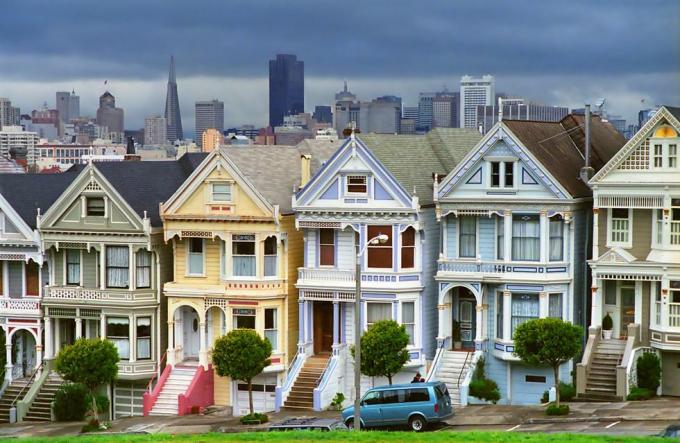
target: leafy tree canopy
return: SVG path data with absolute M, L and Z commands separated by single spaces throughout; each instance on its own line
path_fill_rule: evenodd
M 409 355 L 406 348 L 409 341 L 409 337 L 404 326 L 392 320 L 383 320 L 375 323 L 362 335 L 360 344 L 361 346 L 361 373 L 368 376 L 384 376 L 388 378 L 389 384 L 392 384 L 392 377 L 401 370 L 404 365 L 409 359 Z

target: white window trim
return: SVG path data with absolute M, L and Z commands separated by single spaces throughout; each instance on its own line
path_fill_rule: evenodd
M 553 220 L 554 217 L 547 217 L 547 239 L 546 262 L 554 264 L 555 263 L 561 263 L 567 261 L 567 234 L 566 236 L 567 228 L 567 224 L 563 218 L 560 220 L 562 224 L 562 230 L 561 234 L 562 242 L 562 258 L 558 260 L 551 260 L 550 255 L 550 244 L 551 240 L 550 229 L 550 224 Z
M 212 204 L 234 204 L 234 190 L 235 188 L 232 181 L 215 181 L 208 183 L 209 187 L 209 196 L 208 201 Z M 214 197 L 214 185 L 225 185 L 229 186 L 230 200 L 216 200 L 212 197 Z
M 677 138 L 649 138 L 649 169 L 657 171 L 677 171 L 680 167 L 680 140 Z M 661 155 L 662 163 L 661 167 L 654 166 L 655 149 L 654 144 L 661 145 L 662 149 Z M 670 144 L 676 144 L 676 166 L 674 167 L 669 166 L 670 160 Z
M 607 208 L 607 230 L 606 247 L 620 247 L 626 249 L 632 248 L 633 238 L 633 231 L 634 233 L 633 224 L 633 209 L 628 207 L 628 217 L 629 221 L 628 232 L 628 242 L 613 242 L 611 238 L 612 232 L 612 220 L 613 222 L 612 213 L 612 208 Z
M 202 250 L 202 256 L 203 262 L 202 269 L 202 273 L 199 274 L 190 272 L 190 256 L 191 252 L 190 248 L 193 237 L 187 237 L 188 240 L 185 247 L 186 255 L 185 277 L 206 277 L 206 243 L 205 239 L 201 238 L 200 239 L 203 245 Z
M 272 346 L 272 354 L 276 354 L 281 352 L 282 346 L 282 342 L 281 317 L 280 310 L 278 306 L 264 306 L 262 312 L 262 336 L 265 337 L 266 325 L 266 310 L 270 310 L 272 309 L 276 311 L 275 318 L 276 325 L 277 339 L 276 347 Z M 257 317 L 257 311 L 256 314 L 256 327 L 258 322 Z
M 230 280 L 245 281 L 263 280 L 263 275 L 264 269 L 260 270 L 260 267 L 264 267 L 264 257 L 263 253 L 264 247 L 263 242 L 260 238 L 259 235 L 253 232 L 233 232 L 230 237 L 229 250 L 229 262 L 228 277 Z M 255 275 L 251 276 L 238 276 L 234 275 L 233 266 L 234 261 L 233 246 L 234 242 L 233 237 L 235 235 L 254 235 L 255 251 Z M 236 256 L 242 256 L 241 254 Z
M 363 319 L 362 323 L 362 329 L 364 332 L 368 330 L 368 309 L 370 304 L 390 304 L 390 318 L 387 320 L 394 320 L 394 309 L 393 305 L 395 300 L 389 299 L 387 300 L 368 300 L 363 303 L 363 307 L 364 311 L 362 315 Z
M 357 197 L 355 196 L 367 197 L 369 189 L 369 175 L 365 173 L 354 173 L 345 175 L 344 180 L 344 192 L 345 196 Z M 349 177 L 364 177 L 365 179 L 366 192 L 361 193 L 357 192 L 351 192 L 348 190 L 349 184 Z
M 516 191 L 518 188 L 518 177 L 517 173 L 518 169 L 518 158 L 509 156 L 500 156 L 498 157 L 485 157 L 486 165 L 486 184 L 485 189 L 488 191 Z M 500 176 L 499 179 L 502 184 L 497 187 L 492 186 L 492 170 L 491 163 L 494 162 L 500 162 L 500 167 L 499 172 Z M 505 187 L 505 168 L 506 162 L 512 162 L 513 166 L 513 186 L 509 187 Z
M 399 271 L 410 272 L 414 272 L 419 270 L 418 249 L 419 238 L 419 233 L 413 226 L 409 226 L 403 231 L 399 230 L 399 238 L 398 251 L 399 251 L 397 259 Z M 413 260 L 414 266 L 411 268 L 406 268 L 402 267 L 402 250 L 403 244 L 402 239 L 402 235 L 408 227 L 414 228 L 414 243 L 413 247 L 414 255 Z
M 472 215 L 470 216 L 462 216 L 456 217 L 457 229 L 456 233 L 457 235 L 457 259 L 463 260 L 476 261 L 480 255 L 479 252 L 479 217 Z M 475 235 L 475 257 L 463 257 L 460 253 L 461 249 L 460 245 L 461 225 L 461 217 L 475 217 L 475 226 L 476 230 Z
M 403 312 L 403 303 L 414 303 L 413 316 L 414 314 L 413 323 L 413 344 L 408 344 L 407 348 L 411 349 L 415 349 L 420 348 L 420 339 L 419 330 L 420 326 L 417 320 L 419 316 L 419 307 L 417 299 L 400 299 L 399 302 L 398 312 L 399 322 L 400 325 L 404 325 Z
M 494 260 L 504 262 L 506 257 L 499 257 L 499 246 L 498 239 L 501 232 L 503 233 L 503 245 L 505 249 L 505 221 L 506 223 L 505 217 L 498 216 L 495 220 L 494 241 Z M 504 254 L 505 256 L 505 251 L 503 249 Z

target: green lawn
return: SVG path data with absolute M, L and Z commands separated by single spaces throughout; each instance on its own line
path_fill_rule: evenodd
M 318 443 L 320 439 L 324 441 L 353 442 L 401 442 L 406 441 L 410 443 L 423 442 L 431 443 L 442 442 L 451 442 L 472 443 L 476 442 L 511 443 L 533 443 L 560 442 L 581 443 L 607 442 L 614 443 L 629 443 L 653 440 L 663 441 L 653 437 L 596 436 L 573 434 L 541 434 L 486 432 L 428 432 L 417 434 L 409 432 L 389 432 L 369 431 L 360 433 L 348 432 L 335 432 L 331 433 L 311 432 L 280 432 L 275 433 L 261 432 L 250 432 L 234 434 L 217 433 L 194 435 L 108 435 L 73 437 L 35 438 L 20 439 L 22 443 L 44 442 L 49 443 L 102 443 L 111 441 L 136 443 L 155 442 L 185 442 L 200 443 L 245 442 L 279 442 L 288 441 Z M 16 439 L 0 439 L 0 442 L 11 441 L 16 442 Z

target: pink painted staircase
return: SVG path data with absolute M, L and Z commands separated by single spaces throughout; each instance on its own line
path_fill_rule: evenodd
M 207 407 L 214 403 L 214 372 L 211 365 L 206 371 L 202 366 L 182 366 L 178 365 L 174 367 L 167 365 L 153 391 L 144 394 L 144 415 L 159 416 L 186 415 L 201 412 Z

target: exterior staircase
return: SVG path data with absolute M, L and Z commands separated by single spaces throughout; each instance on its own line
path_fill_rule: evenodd
M 60 375 L 55 372 L 50 372 L 45 382 L 30 406 L 23 420 L 26 421 L 51 421 L 51 405 L 54 400 L 56 393 L 64 382 Z
M 12 381 L 10 385 L 8 386 L 0 399 L 0 423 L 9 423 L 9 411 L 13 402 L 20 399 L 17 398 L 23 389 L 23 395 L 25 395 L 30 387 L 27 386 L 29 379 L 18 379 Z
M 149 414 L 150 415 L 159 416 L 178 415 L 178 395 L 186 393 L 197 371 L 198 366 L 175 366 L 172 369 L 156 401 Z
M 317 355 L 306 359 L 303 366 L 300 371 L 283 406 L 286 408 L 311 410 L 313 407 L 313 393 L 330 359 L 330 355 Z
M 592 357 L 587 379 L 586 384 L 586 390 L 585 394 L 580 395 L 579 399 L 590 401 L 615 401 L 620 400 L 616 393 L 617 374 L 616 376 L 617 367 L 621 362 L 624 352 L 626 344 L 625 340 L 612 339 L 599 341 Z
M 433 378 L 435 380 L 445 382 L 453 405 L 460 405 L 460 400 L 459 379 L 461 383 L 465 377 L 465 373 L 470 366 L 474 353 L 446 350 L 441 356 L 442 361 Z

